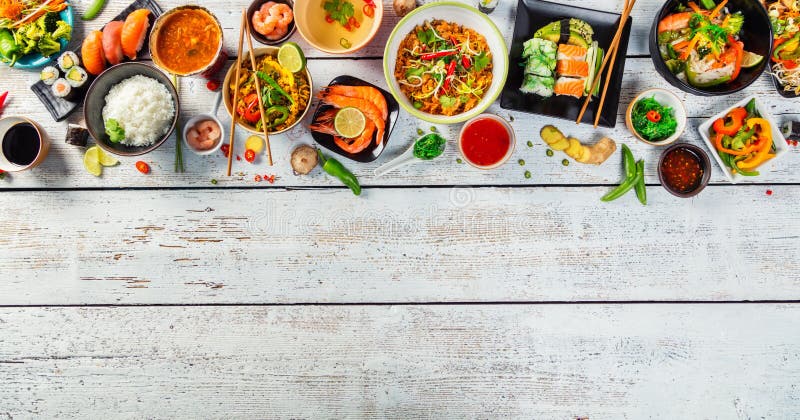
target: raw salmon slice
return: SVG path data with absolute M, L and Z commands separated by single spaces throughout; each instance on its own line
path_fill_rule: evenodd
M 567 60 L 559 60 L 557 63 L 557 67 L 556 71 L 558 75 L 563 76 L 577 77 L 581 78 L 588 77 L 589 71 L 589 67 L 587 61 Z
M 557 95 L 561 95 L 572 96 L 578 98 L 582 97 L 584 92 L 585 83 L 585 79 L 580 79 L 565 77 L 560 77 L 556 82 L 554 86 L 554 93 Z

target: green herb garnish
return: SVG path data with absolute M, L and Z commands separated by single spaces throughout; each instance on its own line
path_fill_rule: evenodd
M 474 64 L 472 68 L 476 72 L 480 72 L 485 68 L 491 63 L 491 59 L 487 56 L 486 52 L 482 52 L 474 57 Z
M 652 97 L 642 99 L 635 104 L 631 113 L 631 121 L 635 131 L 646 140 L 651 141 L 661 141 L 673 135 L 677 129 L 677 121 L 674 116 L 672 108 L 663 106 Z M 648 111 L 656 111 L 660 116 L 660 120 L 656 122 L 651 121 L 647 116 Z
M 331 19 L 339 22 L 343 26 L 347 25 L 350 18 L 354 16 L 355 10 L 352 3 L 346 0 L 329 0 L 324 3 L 323 7 Z

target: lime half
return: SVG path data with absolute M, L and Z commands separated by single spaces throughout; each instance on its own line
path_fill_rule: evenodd
M 764 60 L 764 56 L 751 52 L 745 50 L 742 62 L 742 68 L 751 68 L 756 66 Z
M 100 149 L 96 146 L 92 146 L 86 150 L 84 157 L 84 165 L 86 170 L 91 174 L 99 177 L 102 173 L 102 167 L 100 163 Z
M 346 138 L 352 138 L 356 137 L 362 133 L 366 125 L 366 118 L 362 111 L 354 107 L 345 107 L 338 111 L 334 120 L 334 128 L 339 135 Z
M 300 47 L 295 43 L 291 42 L 287 42 L 280 47 L 277 57 L 278 63 L 288 71 L 294 73 L 302 71 L 306 65 L 306 59 Z

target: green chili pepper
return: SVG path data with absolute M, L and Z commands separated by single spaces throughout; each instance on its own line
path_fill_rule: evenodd
M 348 49 L 352 46 L 351 42 L 345 38 L 340 38 L 339 43 L 343 48 Z
M 333 158 L 325 158 L 321 151 L 322 150 L 317 150 L 323 170 L 330 175 L 335 177 L 341 181 L 345 185 L 350 188 L 354 195 L 358 196 L 361 192 L 361 188 L 356 176 L 346 168 L 339 162 Z
M 256 71 L 257 76 L 269 84 L 272 88 L 285 97 L 289 100 L 292 105 L 294 105 L 294 101 L 286 91 L 282 88 L 278 84 L 274 79 L 267 74 L 260 71 Z
M 14 41 L 14 36 L 10 30 L 6 29 L 0 29 L 0 55 L 11 61 L 10 62 L 9 66 L 13 67 L 18 57 L 17 54 L 19 51 L 19 45 Z
M 630 178 L 628 178 L 621 184 L 613 190 L 608 193 L 601 198 L 601 201 L 605 202 L 609 202 L 617 199 L 625 194 L 639 182 L 640 175 L 637 170 L 637 174 Z
M 94 0 L 90 6 L 85 12 L 82 16 L 82 20 L 93 20 L 102 9 L 106 2 L 106 0 Z
M 267 128 L 273 128 L 279 125 L 284 123 L 288 118 L 290 113 L 288 108 L 284 106 L 273 106 L 265 110 L 265 112 L 268 122 L 271 114 L 276 113 L 280 113 L 280 117 L 274 119 L 268 124 Z
M 623 159 L 624 167 L 626 175 L 626 179 L 632 178 L 636 173 L 637 169 L 635 160 L 630 149 L 626 144 L 622 144 L 621 148 L 622 150 Z
M 639 180 L 634 186 L 636 194 L 638 199 L 642 205 L 646 205 L 647 203 L 646 187 L 644 177 L 644 160 L 639 160 L 636 164 L 636 176 Z

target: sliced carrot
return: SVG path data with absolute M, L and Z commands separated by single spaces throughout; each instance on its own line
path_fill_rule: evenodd
M 701 33 L 700 35 L 699 33 L 694 36 L 690 42 L 688 47 L 687 48 L 681 56 L 682 61 L 683 60 L 687 59 L 692 50 L 695 48 L 701 37 Z
M 688 2 L 688 6 L 696 13 L 701 13 L 701 10 L 695 2 Z
M 717 6 L 711 13 L 709 16 L 709 19 L 714 19 L 724 7 L 727 4 L 728 0 L 722 0 Z

